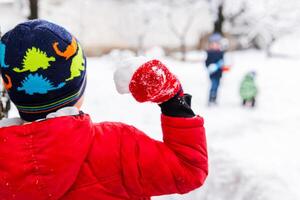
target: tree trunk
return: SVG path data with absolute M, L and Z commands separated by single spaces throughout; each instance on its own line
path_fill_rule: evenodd
M 182 37 L 180 41 L 181 45 L 180 43 L 180 50 L 182 55 L 181 58 L 182 61 L 186 61 L 186 49 L 187 51 L 186 46 L 185 37 Z
M 223 3 L 219 5 L 218 10 L 218 15 L 217 19 L 214 24 L 214 33 L 221 33 L 219 34 L 223 35 L 223 26 L 225 19 L 223 12 Z
M 29 20 L 36 19 L 38 18 L 38 0 L 29 0 L 30 11 L 30 15 L 28 17 Z
M 273 53 L 272 53 L 271 49 L 276 40 L 274 37 L 273 37 L 271 41 L 267 44 L 266 49 L 266 50 L 267 57 L 271 58 L 269 57 L 273 57 Z
M 140 34 L 138 37 L 138 43 L 137 48 L 136 55 L 139 56 L 144 54 L 144 46 L 145 34 L 143 33 L 144 34 Z

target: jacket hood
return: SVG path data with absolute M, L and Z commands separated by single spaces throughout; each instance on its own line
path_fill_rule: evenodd
M 254 78 L 251 74 L 247 74 L 249 75 L 246 75 L 244 79 L 248 81 L 253 81 L 254 79 Z
M 76 116 L 67 116 L 54 118 L 19 126 L 15 126 L 0 128 L 0 189 L 1 199 L 28 200 L 47 200 L 45 199 L 57 200 L 65 194 L 75 181 L 81 167 L 88 153 L 92 141 L 93 135 L 92 123 L 88 115 L 81 114 Z

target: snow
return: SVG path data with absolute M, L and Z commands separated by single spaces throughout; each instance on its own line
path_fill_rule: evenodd
M 186 92 L 193 94 L 193 107 L 196 112 L 204 116 L 206 123 L 210 161 L 210 175 L 204 187 L 185 196 L 178 196 L 158 197 L 154 199 L 230 199 L 268 199 L 272 200 L 281 199 L 299 199 L 300 160 L 297 155 L 300 149 L 298 142 L 300 138 L 297 127 L 300 117 L 300 113 L 296 111 L 300 96 L 295 94 L 299 69 L 300 60 L 279 58 L 267 59 L 263 53 L 255 51 L 247 51 L 227 54 L 232 63 L 232 70 L 224 76 L 220 93 L 220 101 L 218 107 L 212 108 L 206 107 L 206 103 L 208 88 L 208 78 L 203 64 L 199 62 L 183 63 L 167 58 L 162 59 L 180 79 Z M 115 62 L 108 57 L 98 59 L 91 59 L 89 69 L 93 72 L 88 74 L 90 83 L 87 92 L 84 110 L 92 115 L 96 121 L 109 120 L 120 121 L 132 124 L 144 131 L 152 137 L 157 139 L 161 139 L 158 107 L 153 104 L 137 104 L 130 95 L 121 96 L 114 92 L 110 78 L 113 71 L 109 66 Z M 254 109 L 244 109 L 240 107 L 240 100 L 238 94 L 238 88 L 244 74 L 253 69 L 257 72 L 257 83 L 259 87 L 258 106 Z M 103 88 L 97 88 L 99 95 L 88 95 L 95 94 L 95 87 L 90 85 L 98 82 L 97 87 L 102 81 Z
M 271 51 L 272 49 L 272 54 L 279 56 L 286 57 L 295 57 L 299 56 L 300 50 L 300 46 L 299 33 L 295 33 L 281 38 L 272 46 Z
M 194 200 L 198 199 L 213 200 L 261 200 L 295 200 L 300 199 L 299 183 L 300 177 L 300 159 L 298 155 L 300 151 L 300 138 L 298 124 L 300 120 L 299 104 L 300 98 L 297 87 L 300 70 L 300 60 L 293 58 L 267 58 L 263 52 L 249 50 L 249 51 L 228 53 L 227 57 L 231 62 L 232 66 L 231 71 L 224 75 L 219 96 L 219 105 L 215 107 L 206 107 L 209 83 L 206 70 L 202 62 L 188 62 L 184 63 L 165 57 L 161 60 L 179 77 L 185 91 L 193 95 L 192 106 L 195 112 L 204 116 L 209 150 L 210 172 L 208 179 L 203 187 L 186 195 L 175 195 L 152 198 L 156 200 Z M 142 130 L 153 138 L 161 140 L 160 115 L 159 107 L 152 103 L 137 103 L 131 95 L 119 95 L 115 88 L 113 78 L 116 63 L 124 54 L 120 53 L 109 54 L 100 58 L 88 58 L 88 83 L 83 110 L 91 115 L 94 122 L 105 121 L 119 121 L 133 125 Z M 257 82 L 259 89 L 258 103 L 256 109 L 242 108 L 238 92 L 239 85 L 245 73 L 254 69 L 257 73 Z M 12 116 L 16 115 L 15 107 Z
M 300 97 L 297 86 L 300 69 L 300 60 L 291 58 L 266 58 L 264 53 L 256 51 L 227 53 L 227 57 L 232 63 L 231 71 L 224 75 L 219 96 L 219 105 L 215 107 L 206 107 L 209 83 L 206 70 L 202 62 L 188 62 L 184 63 L 165 57 L 161 60 L 180 78 L 185 91 L 193 95 L 192 105 L 194 110 L 205 118 L 210 160 L 210 174 L 204 186 L 197 190 L 182 196 L 176 195 L 152 198 L 156 200 L 165 200 L 169 199 L 192 200 L 198 199 L 213 200 L 225 199 L 238 200 L 255 199 L 274 200 L 295 200 L 300 199 L 299 183 L 300 177 L 300 159 L 298 155 L 300 148 L 299 142 L 300 138 L 298 124 L 300 117 L 299 107 Z M 161 140 L 160 111 L 157 105 L 150 103 L 141 104 L 136 102 L 131 95 L 121 95 L 117 93 L 113 81 L 113 74 L 118 57 L 115 52 L 114 57 L 110 54 L 99 58 L 88 58 L 88 83 L 83 110 L 91 115 L 95 122 L 104 121 L 119 121 L 131 124 L 142 130 L 153 138 Z M 242 108 L 238 92 L 239 85 L 245 73 L 254 69 L 257 73 L 257 82 L 259 89 L 258 103 L 256 109 Z M 13 116 L 17 113 L 14 107 Z
M 292 40 L 290 36 L 282 38 L 273 46 L 272 51 L 279 57 L 267 58 L 263 52 L 251 50 L 240 52 L 234 52 L 226 54 L 226 62 L 231 66 L 231 70 L 224 75 L 219 96 L 219 104 L 215 107 L 207 107 L 207 99 L 209 84 L 207 73 L 203 63 L 206 55 L 200 51 L 189 52 L 185 63 L 166 57 L 164 51 L 157 45 L 178 46 L 177 38 L 169 31 L 167 19 L 160 19 L 157 12 L 152 12 L 158 20 L 154 21 L 145 40 L 145 47 L 153 47 L 146 52 L 147 58 L 160 58 L 179 78 L 185 91 L 193 95 L 192 106 L 194 111 L 204 117 L 209 150 L 210 172 L 209 176 L 203 187 L 186 195 L 175 195 L 152 198 L 156 200 L 262 200 L 300 200 L 300 159 L 298 153 L 300 149 L 300 134 L 299 130 L 300 114 L 299 109 L 300 95 L 298 91 L 300 67 L 299 53 L 300 49 L 299 33 L 295 34 Z M 91 115 L 94 122 L 105 121 L 119 121 L 133 125 L 142 130 L 154 139 L 161 140 L 160 113 L 159 107 L 152 103 L 137 103 L 130 94 L 121 95 L 117 92 L 126 93 L 129 78 L 134 70 L 123 71 L 125 80 L 114 77 L 121 82 L 116 91 L 113 72 L 118 68 L 122 68 L 124 63 L 119 61 L 134 56 L 134 52 L 128 51 L 114 50 L 110 54 L 97 58 L 88 58 L 88 82 L 83 110 Z M 143 26 L 143 22 L 139 12 L 128 15 L 128 7 L 116 4 L 111 1 L 102 1 L 92 0 L 88 2 L 78 0 L 74 1 L 45 0 L 41 2 L 41 17 L 56 22 L 64 26 L 78 37 L 87 46 L 93 44 L 122 47 L 135 45 L 139 29 Z M 239 93 L 239 85 L 245 73 L 253 70 L 257 72 L 257 82 L 259 93 L 256 109 L 242 108 Z M 0 0 L 0 25 L 3 33 L 25 19 L 26 13 L 20 13 L 17 3 L 12 4 L 13 0 Z M 201 9 L 197 18 L 190 31 L 187 43 L 191 45 L 197 41 L 200 33 L 211 29 L 211 17 L 207 9 Z M 260 23 L 255 24 L 256 29 L 249 32 L 265 30 L 263 25 L 273 21 L 265 17 Z M 253 7 L 255 12 L 263 13 L 256 4 L 259 1 L 249 1 Z M 13 106 L 10 117 L 17 116 L 17 109 Z M 184 18 L 178 13 L 178 24 L 184 23 Z M 284 4 L 278 0 L 279 4 L 289 7 L 294 4 Z M 272 23 L 272 27 L 278 28 L 280 24 Z M 295 7 L 290 14 L 297 13 Z M 229 4 L 238 9 L 236 4 Z M 289 25 L 284 18 L 283 23 Z M 258 15 L 251 14 L 256 19 Z M 141 20 L 134 22 L 133 18 Z M 70 1 L 73 6 L 70 10 Z M 248 28 L 242 31 L 247 32 Z
M 132 57 L 125 60 L 121 60 L 118 62 L 116 71 L 114 73 L 113 78 L 114 76 L 114 81 L 116 88 L 117 91 L 121 94 L 123 94 L 130 93 L 129 89 L 129 85 L 133 75 L 137 69 L 149 60 L 145 57 L 139 56 L 141 57 Z
M 223 77 L 219 106 L 214 108 L 205 107 L 208 83 L 205 72 L 200 64 L 191 64 L 179 65 L 181 78 L 187 91 L 194 95 L 193 106 L 197 112 L 204 116 L 206 123 L 210 160 L 210 175 L 206 184 L 203 188 L 188 195 L 187 199 L 222 199 L 268 199 L 272 200 L 279 199 L 299 199 L 300 160 L 297 155 L 300 149 L 298 142 L 300 138 L 297 124 L 300 118 L 300 114 L 297 110 L 300 98 L 299 94 L 295 93 L 299 71 L 299 60 L 293 59 L 277 58 L 267 59 L 263 53 L 252 51 L 231 53 L 227 55 L 233 63 L 231 71 Z M 239 84 L 244 74 L 253 69 L 257 70 L 258 78 L 257 82 L 259 86 L 258 106 L 255 110 L 241 108 L 238 93 Z M 237 180 L 233 180 L 235 176 Z M 181 197 L 177 199 L 185 199 Z
M 12 28 L 17 24 L 21 22 L 22 22 L 23 19 L 20 13 L 20 12 L 15 4 L 16 4 L 15 1 L 11 1 L 7 0 L 8 1 L 1 1 L 0 4 L 0 31 L 2 34 L 2 35 L 7 31 Z

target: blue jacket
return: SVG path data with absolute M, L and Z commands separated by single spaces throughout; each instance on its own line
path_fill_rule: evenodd
M 207 68 L 210 64 L 216 64 L 221 63 L 220 60 L 221 62 L 224 58 L 224 51 L 208 50 L 207 53 L 207 58 L 205 62 Z M 210 74 L 210 77 L 213 78 L 221 78 L 222 74 L 222 69 L 220 66 L 214 73 Z

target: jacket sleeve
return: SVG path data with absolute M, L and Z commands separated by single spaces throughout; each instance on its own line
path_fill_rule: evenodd
M 128 192 L 137 196 L 143 197 L 178 193 L 182 194 L 188 192 L 201 186 L 204 182 L 208 173 L 208 163 L 205 130 L 203 126 L 203 119 L 198 116 L 191 118 L 179 118 L 162 115 L 161 117 L 163 134 L 163 142 L 156 141 L 148 137 L 144 133 L 133 127 L 124 127 L 121 138 L 121 163 L 123 182 Z

